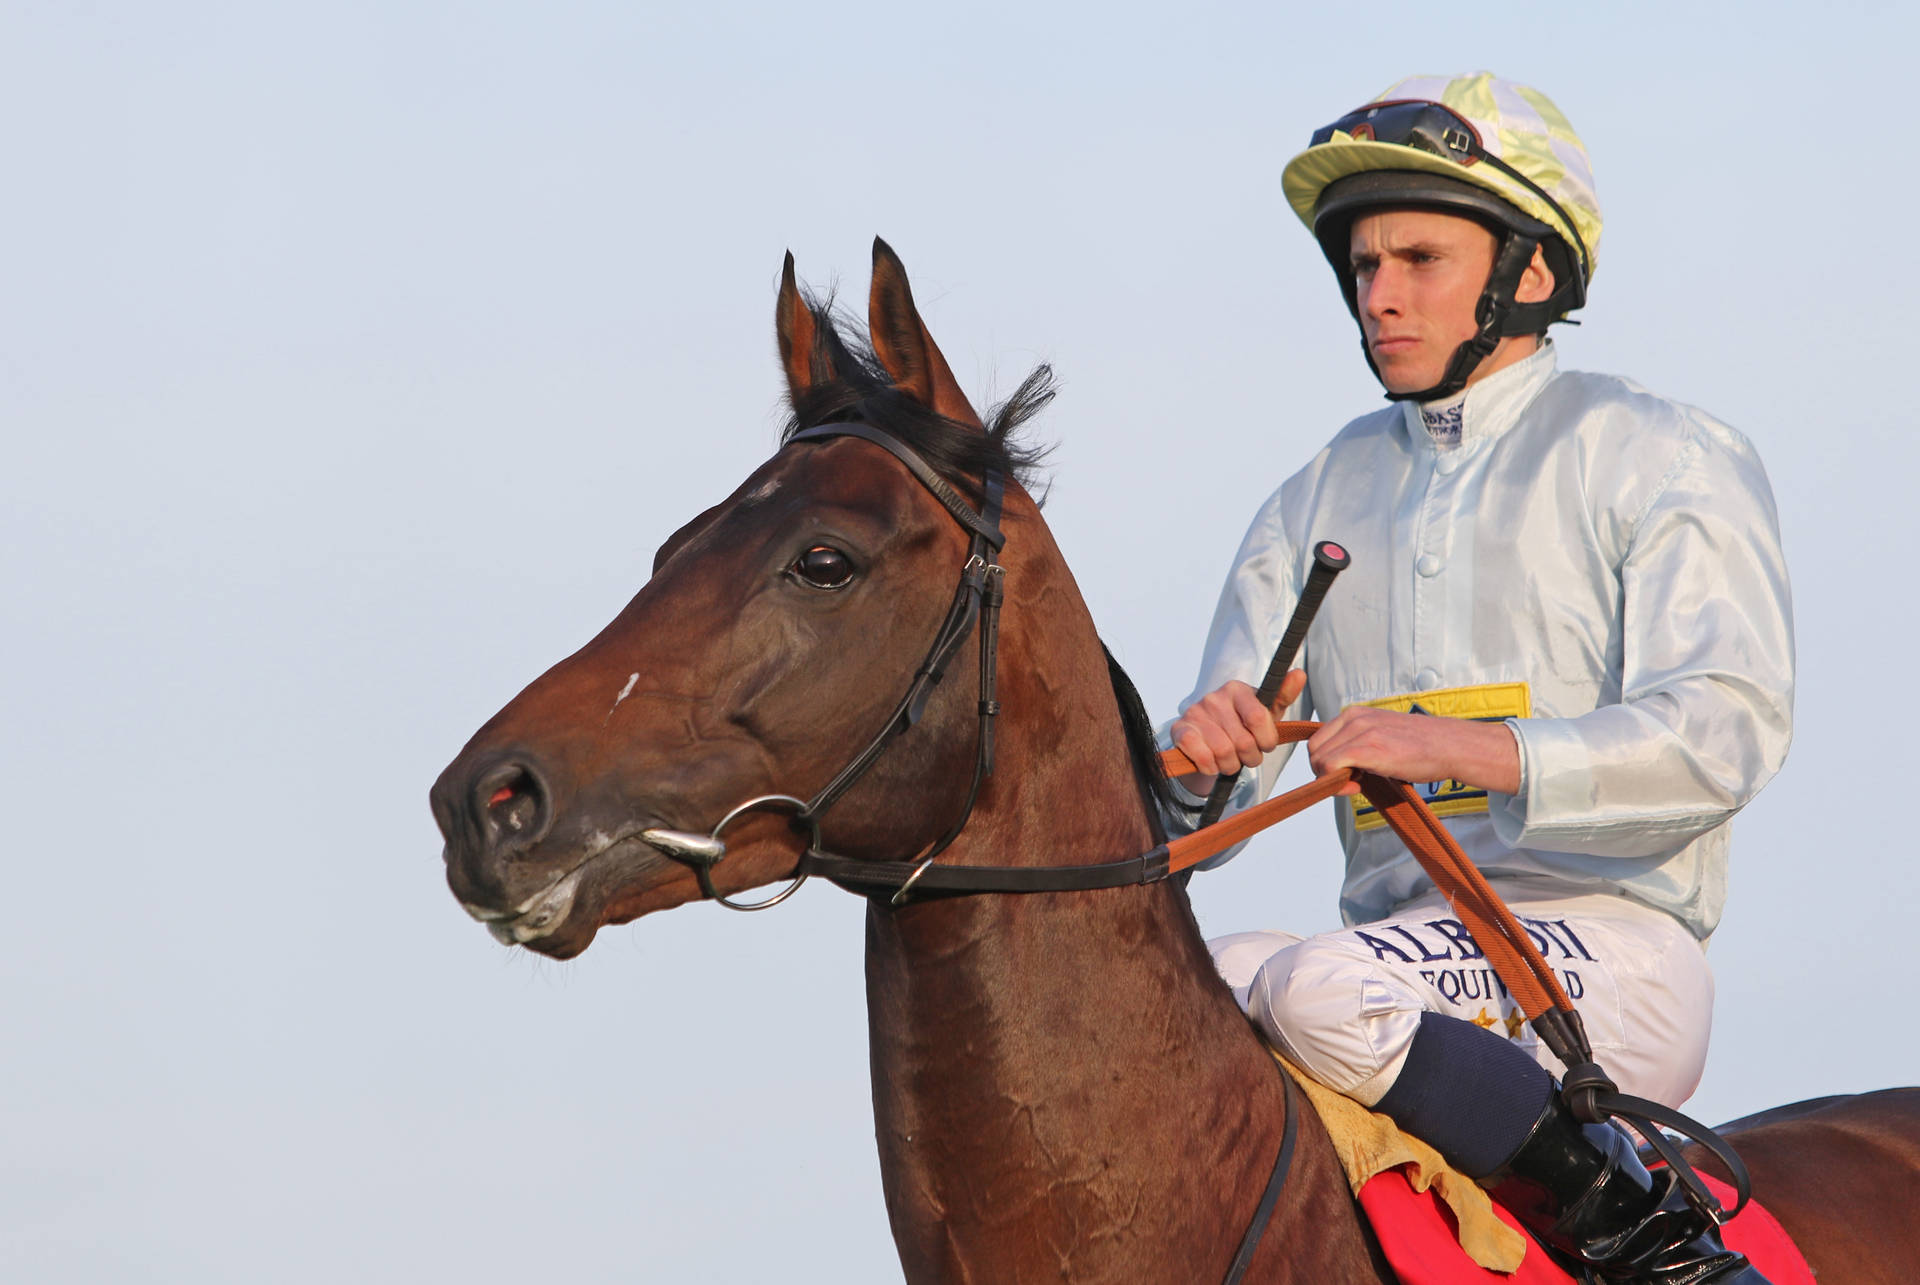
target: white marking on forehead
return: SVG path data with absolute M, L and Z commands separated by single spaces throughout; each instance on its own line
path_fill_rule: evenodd
M 780 479 L 776 477 L 768 479 L 743 498 L 743 503 L 756 503 L 766 500 L 776 492 L 780 485 Z

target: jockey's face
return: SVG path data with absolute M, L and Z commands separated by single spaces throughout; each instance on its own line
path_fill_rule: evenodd
M 1356 299 L 1367 343 L 1385 388 L 1394 393 L 1416 392 L 1438 385 L 1456 348 L 1477 333 L 1475 307 L 1490 275 L 1497 244 L 1496 235 L 1471 218 L 1429 210 L 1401 208 L 1357 217 L 1350 231 L 1350 262 L 1355 275 Z M 1537 335 L 1504 336 L 1466 380 L 1468 386 L 1526 357 L 1540 346 Z M 1514 292 L 1517 303 L 1543 302 L 1551 296 L 1554 278 L 1542 251 L 1537 247 Z
M 1440 383 L 1456 347 L 1476 335 L 1475 307 L 1490 275 L 1496 246 L 1495 234 L 1470 218 L 1423 209 L 1396 209 L 1364 214 L 1353 222 L 1350 234 L 1350 253 L 1360 319 L 1368 347 L 1385 388 L 1394 393 L 1417 392 Z M 1470 383 L 1488 373 L 1498 352 L 1481 363 Z

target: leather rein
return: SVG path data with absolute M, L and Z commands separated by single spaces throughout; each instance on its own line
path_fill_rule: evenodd
M 1632 1123 L 1686 1187 L 1694 1203 L 1720 1224 L 1738 1214 L 1751 1197 L 1748 1171 L 1733 1150 L 1708 1127 L 1658 1104 L 1621 1093 L 1595 1062 L 1579 1013 L 1517 919 L 1409 783 L 1344 768 L 1129 859 L 1077 866 L 1003 867 L 934 864 L 965 828 L 993 764 L 998 618 L 1004 598 L 1004 568 L 996 561 L 1006 539 L 1001 527 L 1005 480 L 997 469 L 984 471 L 982 508 L 975 509 L 914 450 L 882 429 L 849 420 L 794 432 L 786 444 L 853 436 L 888 451 L 928 490 L 971 537 L 951 606 L 906 692 L 874 738 L 808 801 L 780 793 L 751 797 L 728 812 L 709 833 L 651 829 L 639 837 L 667 855 L 692 866 L 705 896 L 737 911 L 765 910 L 786 900 L 814 873 L 869 899 L 890 892 L 889 905 L 899 907 L 913 895 L 1068 892 L 1133 886 L 1160 882 L 1357 783 L 1441 890 L 1543 1041 L 1568 1068 L 1561 1092 L 1577 1116 L 1591 1123 L 1618 1116 Z M 822 848 L 821 818 L 923 714 L 931 695 L 969 635 L 977 632 L 980 660 L 975 765 L 961 813 L 937 842 L 910 861 L 878 861 L 836 855 Z M 743 904 L 717 890 L 711 872 L 727 852 L 721 835 L 738 817 L 760 810 L 785 810 L 809 838 L 790 884 L 764 900 Z M 1286 1178 L 1295 1149 L 1297 1112 L 1289 1076 L 1281 1072 L 1286 1117 L 1280 1151 L 1261 1201 L 1223 1283 L 1238 1285 L 1253 1257 Z M 1664 1125 L 1704 1145 L 1732 1176 L 1738 1200 L 1727 1212 L 1663 1131 Z M 1306 740 L 1320 725 L 1312 722 L 1278 723 L 1283 744 Z M 1161 764 L 1170 776 L 1195 769 L 1179 750 L 1167 750 Z

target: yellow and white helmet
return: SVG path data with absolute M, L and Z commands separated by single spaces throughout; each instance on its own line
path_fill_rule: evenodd
M 1288 202 L 1320 242 L 1342 285 L 1350 310 L 1357 310 L 1347 231 L 1354 217 L 1369 209 L 1415 206 L 1458 212 L 1490 225 L 1502 241 L 1481 307 L 1481 334 L 1458 352 L 1441 387 L 1408 396 L 1424 399 L 1454 392 L 1503 335 L 1538 333 L 1584 304 L 1603 225 L 1587 150 L 1561 111 L 1541 92 L 1483 72 L 1455 77 L 1414 76 L 1398 82 L 1372 101 L 1314 132 L 1308 147 L 1288 163 L 1281 182 Z M 1552 296 L 1540 304 L 1515 304 L 1513 290 L 1538 244 L 1556 278 Z

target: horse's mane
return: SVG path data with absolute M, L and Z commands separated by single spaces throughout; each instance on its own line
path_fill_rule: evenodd
M 1054 398 L 1056 390 L 1051 366 L 1038 365 L 1007 398 L 988 410 L 984 430 L 949 419 L 900 391 L 850 321 L 836 311 L 831 300 L 808 299 L 807 304 L 816 321 L 815 383 L 790 400 L 792 412 L 781 436 L 783 444 L 801 430 L 835 422 L 858 421 L 888 432 L 922 456 L 937 473 L 979 501 L 981 475 L 991 467 L 1026 486 L 1035 479 L 1049 447 L 1018 440 L 1018 430 Z
M 1134 775 L 1143 792 L 1154 840 L 1158 844 L 1168 841 L 1162 818 L 1176 812 L 1193 814 L 1196 810 L 1187 806 L 1174 795 L 1162 762 L 1153 724 L 1133 683 L 1112 653 L 1103 643 L 1110 679 L 1119 708 Z
M 816 323 L 815 382 L 790 400 L 791 413 L 781 435 L 783 445 L 799 431 L 829 423 L 855 421 L 886 431 L 914 450 L 943 478 L 980 501 L 980 477 L 990 467 L 1030 488 L 1050 447 L 1019 440 L 1018 431 L 1053 399 L 1057 391 L 1051 366 L 1040 363 L 1005 400 L 993 406 L 985 416 L 985 431 L 947 418 L 900 391 L 853 324 L 834 309 L 831 297 L 823 299 L 805 299 Z M 1165 840 L 1160 816 L 1184 806 L 1176 798 L 1163 768 L 1152 724 L 1130 679 L 1107 649 L 1106 659 L 1136 781 L 1140 784 L 1157 843 Z

